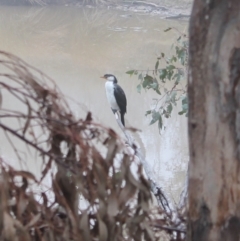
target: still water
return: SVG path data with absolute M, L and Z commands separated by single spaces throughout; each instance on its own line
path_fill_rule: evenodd
M 90 110 L 93 114 L 95 120 L 106 126 L 111 127 L 120 134 L 120 130 L 108 105 L 106 98 L 103 79 L 98 78 L 104 74 L 109 73 L 116 75 L 120 84 L 125 91 L 128 102 L 126 120 L 127 126 L 132 126 L 141 130 L 138 135 L 138 140 L 143 147 L 146 158 L 159 185 L 172 197 L 177 201 L 178 196 L 181 191 L 184 182 L 188 158 L 187 127 L 187 121 L 185 117 L 177 115 L 177 110 L 173 113 L 172 117 L 165 122 L 166 129 L 159 134 L 157 126 L 149 126 L 150 119 L 144 116 L 146 110 L 150 109 L 154 95 L 150 92 L 138 94 L 136 90 L 137 78 L 126 75 L 126 71 L 132 69 L 152 69 L 159 53 L 164 52 L 169 53 L 171 44 L 176 37 L 176 33 L 172 32 L 165 33 L 163 30 L 169 27 L 175 27 L 181 30 L 187 29 L 187 22 L 168 20 L 162 19 L 158 16 L 114 10 L 90 8 L 54 7 L 41 8 L 37 7 L 0 7 L 0 49 L 17 55 L 43 71 L 56 81 L 63 93 L 81 103 L 83 110 Z M 6 156 L 11 164 L 17 165 L 14 161 L 15 157 L 11 149 L 5 142 L 1 133 L 1 140 L 0 154 Z M 27 159 L 27 168 L 36 173 L 40 167 Z M 76 115 L 83 116 L 83 111 L 72 106 Z M 8 103 L 14 105 L 19 103 Z

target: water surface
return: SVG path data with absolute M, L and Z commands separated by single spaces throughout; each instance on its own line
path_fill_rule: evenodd
M 109 72 L 117 76 L 120 84 L 126 92 L 128 102 L 126 120 L 128 126 L 132 126 L 141 130 L 138 135 L 138 139 L 143 147 L 147 159 L 158 183 L 162 186 L 176 199 L 183 185 L 188 158 L 186 118 L 178 115 L 176 110 L 171 118 L 165 121 L 166 129 L 160 135 L 156 126 L 149 126 L 150 119 L 144 116 L 146 110 L 150 108 L 153 96 L 152 92 L 139 94 L 136 90 L 137 81 L 135 77 L 130 78 L 125 72 L 131 69 L 152 69 L 160 52 L 168 52 L 173 41 L 176 37 L 176 33 L 172 32 L 164 33 L 164 29 L 174 26 L 181 30 L 187 29 L 187 22 L 165 20 L 158 16 L 106 9 L 62 7 L 49 7 L 45 8 L 35 7 L 0 7 L 0 49 L 17 55 L 49 75 L 54 79 L 65 94 L 83 104 L 83 109 L 92 111 L 95 119 L 102 124 L 111 127 L 120 134 L 120 130 L 108 105 L 105 94 L 104 81 L 98 77 Z M 7 143 L 1 137 L 1 153 L 8 157 L 9 162 L 14 163 L 15 156 Z M 31 158 L 27 158 L 26 163 L 30 170 L 37 173 L 39 168 Z M 82 116 L 86 113 L 73 105 L 75 115 Z M 18 103 L 9 103 L 7 104 L 17 106 Z

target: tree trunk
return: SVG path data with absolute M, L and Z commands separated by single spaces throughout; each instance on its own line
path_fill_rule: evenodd
M 234 241 L 240 240 L 240 0 L 195 0 L 190 23 L 190 30 L 189 63 L 190 67 L 188 84 L 189 102 L 189 133 L 190 153 L 189 176 L 189 215 L 187 240 L 196 241 L 220 240 L 225 241 L 229 240 Z

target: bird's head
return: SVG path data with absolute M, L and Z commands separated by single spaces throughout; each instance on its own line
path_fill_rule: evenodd
M 106 81 L 110 81 L 116 83 L 117 83 L 117 80 L 115 76 L 111 74 L 105 74 L 105 75 L 100 78 L 102 78 L 108 80 Z

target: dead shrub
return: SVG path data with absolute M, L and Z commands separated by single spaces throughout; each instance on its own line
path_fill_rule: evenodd
M 0 87 L 3 93 L 0 98 L 3 105 L 0 109 L 0 126 L 14 150 L 20 162 L 22 158 L 14 141 L 18 140 L 26 144 L 29 149 L 37 155 L 33 162 L 42 162 L 41 178 L 37 178 L 32 173 L 14 168 L 1 159 L 0 190 L 0 234 L 1 240 L 57 240 L 98 240 L 102 241 L 125 240 L 156 240 L 156 230 L 163 230 L 169 232 L 169 238 L 175 239 L 184 231 L 170 228 L 169 226 L 173 225 L 172 216 L 159 209 L 158 215 L 153 215 L 149 207 L 151 199 L 150 185 L 143 175 L 142 168 L 139 164 L 135 175 L 130 169 L 135 157 L 126 152 L 124 142 L 113 130 L 104 127 L 93 121 L 91 113 L 87 114 L 85 119 L 77 119 L 73 114 L 65 98 L 53 81 L 49 77 L 12 54 L 0 52 L 0 68 L 4 70 L 0 74 Z M 42 181 L 50 172 L 55 165 L 57 171 L 51 178 L 52 185 L 51 190 L 36 194 L 34 190 L 42 185 Z M 13 103 L 18 102 L 24 107 L 20 110 L 15 108 L 4 108 L 4 97 L 7 93 Z M 12 126 L 10 120 L 18 120 L 18 126 Z M 80 198 L 84 200 L 85 205 L 81 206 Z M 62 148 L 64 142 L 66 149 Z M 47 194 L 52 193 L 52 198 Z M 118 163 L 116 167 L 116 158 Z

